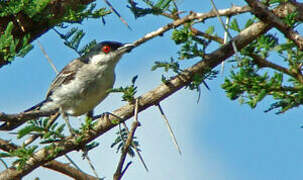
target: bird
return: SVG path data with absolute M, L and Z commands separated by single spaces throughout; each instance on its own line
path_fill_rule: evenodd
M 130 43 L 122 43 L 114 41 L 104 41 L 99 43 L 98 43 L 85 55 L 75 59 L 65 66 L 52 82 L 46 94 L 45 100 L 30 108 L 24 111 L 25 112 L 33 110 L 46 111 L 48 112 L 58 110 L 67 124 L 71 132 L 71 128 L 68 121 L 68 116 L 79 116 L 91 111 L 109 95 L 108 90 L 113 87 L 115 80 L 115 68 L 122 56 L 124 54 L 131 51 L 135 46 Z

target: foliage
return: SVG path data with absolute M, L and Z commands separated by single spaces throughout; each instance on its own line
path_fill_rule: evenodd
M 21 138 L 27 135 L 33 135 L 33 134 L 37 135 L 43 139 L 44 140 L 40 143 L 47 143 L 59 141 L 65 137 L 63 133 L 63 132 L 65 125 L 65 124 L 60 125 L 56 122 L 54 123 L 50 123 L 50 118 L 43 118 L 45 119 L 33 120 L 29 121 L 27 125 L 19 130 L 18 133 L 18 138 Z
M 35 151 L 38 147 L 39 146 L 33 145 L 35 146 L 25 147 L 21 147 L 15 150 L 13 150 L 7 153 L 0 153 L 0 157 L 18 157 L 18 159 L 14 161 L 15 166 L 16 164 L 17 170 L 21 170 L 26 164 L 27 160 L 29 160 L 33 155 Z
M 8 16 L 9 15 L 16 14 L 22 11 L 23 12 L 31 18 L 33 17 L 45 9 L 50 0 L 35 0 L 31 1 L 27 0 L 20 0 L 16 1 L 1 1 L 0 4 L 0 17 Z
M 270 106 L 265 112 L 272 111 L 270 110 L 278 109 L 277 114 L 282 113 L 294 107 L 300 106 L 303 102 L 303 86 L 296 77 L 288 73 L 286 78 L 283 72 L 279 69 L 269 72 L 262 69 L 268 66 L 265 59 L 269 57 L 271 53 L 277 53 L 281 57 L 289 64 L 289 72 L 296 72 L 300 71 L 299 68 L 303 60 L 303 53 L 297 49 L 292 42 L 283 43 L 279 44 L 277 38 L 269 33 L 261 36 L 245 48 L 240 51 L 243 56 L 240 64 L 231 71 L 230 77 L 225 79 L 225 81 L 222 85 L 222 87 L 226 92 L 228 97 L 232 100 L 239 99 L 241 103 L 247 103 L 251 108 L 255 108 L 259 102 L 260 102 L 267 96 L 271 96 L 274 102 Z M 253 54 L 257 54 L 262 58 L 264 58 L 264 62 L 259 62 L 254 59 Z
M 60 37 L 64 42 L 65 45 L 73 50 L 80 56 L 86 55 L 90 50 L 92 48 L 97 44 L 97 40 L 93 40 L 80 49 L 79 46 L 81 42 L 81 41 L 85 35 L 84 31 L 78 28 L 74 27 L 64 34 L 60 33 L 58 30 L 54 29 L 55 31 Z
M 9 22 L 3 35 L 0 36 L 0 57 L 3 57 L 4 60 L 10 62 L 17 56 L 19 57 L 23 57 L 33 48 L 31 44 L 29 44 L 29 35 L 24 36 L 22 40 L 23 41 L 19 43 L 20 40 L 19 39 L 15 39 L 12 34 L 13 26 L 14 26 L 12 22 Z M 20 50 L 18 52 L 18 44 L 22 45 L 21 46 Z

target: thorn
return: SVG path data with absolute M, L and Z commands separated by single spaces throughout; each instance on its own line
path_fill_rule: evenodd
M 162 116 L 165 121 L 165 122 L 167 126 L 172 139 L 174 144 L 180 155 L 182 154 L 181 151 L 181 150 L 177 142 L 177 140 L 169 123 L 167 118 L 164 113 L 161 106 L 159 105 L 161 104 L 157 104 L 157 105 Z
M 131 31 L 132 29 L 128 24 L 117 11 L 116 11 L 108 0 L 104 0 L 104 1 L 110 8 L 119 18 Z

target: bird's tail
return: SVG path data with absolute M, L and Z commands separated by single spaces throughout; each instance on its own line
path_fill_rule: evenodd
M 47 100 L 45 100 L 35 105 L 30 108 L 25 110 L 24 112 L 28 112 L 34 110 L 39 110 L 40 108 Z

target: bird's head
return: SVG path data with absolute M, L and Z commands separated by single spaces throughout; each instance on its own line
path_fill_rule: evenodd
M 111 41 L 104 41 L 99 43 L 93 48 L 92 48 L 88 54 L 88 59 L 87 59 L 89 63 L 100 64 L 116 64 L 122 56 L 124 53 L 129 52 L 135 47 L 133 44 L 127 44 L 129 43 L 124 44 L 119 42 Z

